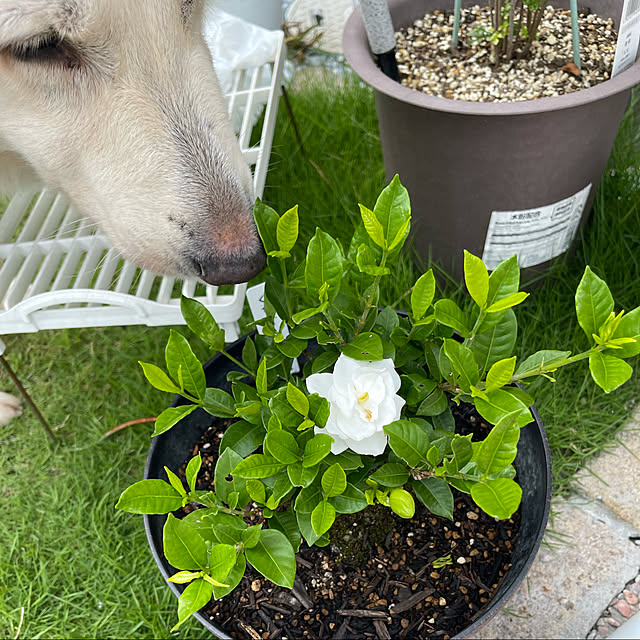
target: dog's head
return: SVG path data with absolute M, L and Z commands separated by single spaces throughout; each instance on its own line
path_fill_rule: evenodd
M 253 195 L 251 175 L 232 129 L 202 33 L 202 9 L 200 0 L 0 0 L 0 150 L 18 153 L 45 182 L 66 192 L 79 210 L 99 223 L 122 253 L 140 265 L 156 272 L 199 276 L 209 283 L 218 284 L 247 281 L 263 268 L 265 257 L 252 216 Z

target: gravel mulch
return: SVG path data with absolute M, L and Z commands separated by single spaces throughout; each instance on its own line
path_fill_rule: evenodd
M 618 628 L 627 620 L 637 614 L 640 608 L 640 574 L 635 579 L 628 582 L 620 593 L 613 598 L 596 623 L 586 637 L 589 640 L 598 640 L 606 638 Z
M 537 41 L 533 42 L 530 57 L 501 63 L 494 67 L 489 64 L 490 42 L 474 42 L 473 33 L 480 26 L 490 27 L 490 8 L 477 6 L 462 10 L 459 51 L 454 55 L 451 50 L 453 15 L 447 12 L 436 12 L 426 15 L 411 26 L 396 34 L 396 56 L 403 85 L 437 96 L 459 100 L 487 102 L 509 102 L 556 96 L 581 90 L 609 79 L 615 53 L 617 35 L 611 19 L 602 18 L 586 9 L 579 14 L 579 23 L 582 63 L 582 73 L 577 77 L 573 57 L 570 12 L 548 6 L 540 27 Z

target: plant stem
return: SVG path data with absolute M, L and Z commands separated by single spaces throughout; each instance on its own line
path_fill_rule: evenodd
M 607 346 L 597 346 L 587 351 L 550 364 L 546 366 L 541 366 L 534 370 L 518 375 L 513 375 L 510 381 L 510 383 L 516 382 L 532 376 L 540 375 L 553 372 L 559 368 L 588 358 L 593 353 L 603 351 Z
M 293 314 L 291 302 L 289 294 L 288 278 L 285 265 L 285 259 L 279 259 L 281 269 L 283 278 L 284 291 L 288 314 L 287 320 L 289 321 Z
M 580 47 L 579 40 L 578 15 L 577 0 L 571 0 L 570 5 L 571 11 L 572 33 L 572 37 L 574 58 L 574 62 L 580 71 L 581 69 Z
M 378 291 L 381 278 L 381 275 L 376 275 L 371 287 L 371 291 L 367 300 L 354 335 L 358 335 L 366 322 L 369 312 L 373 305 L 373 301 L 376 293 Z M 386 266 L 386 262 L 388 255 L 388 250 L 384 248 L 382 255 L 380 266 L 380 268 L 384 268 Z
M 454 22 L 452 40 L 452 51 L 457 51 L 459 44 L 459 32 L 461 13 L 461 0 L 455 0 L 454 7 Z
M 220 353 L 227 357 L 231 361 L 242 369 L 248 373 L 254 378 L 256 377 L 255 373 L 248 368 L 241 362 L 230 354 L 224 350 L 220 351 Z

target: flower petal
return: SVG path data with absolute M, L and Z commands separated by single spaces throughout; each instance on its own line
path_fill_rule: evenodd
M 349 439 L 345 440 L 349 449 L 361 455 L 371 455 L 375 456 L 380 455 L 385 451 L 387 443 L 387 435 L 382 431 L 378 431 L 372 436 L 363 440 L 358 441 Z
M 327 398 L 329 394 L 329 391 L 333 385 L 333 375 L 329 373 L 316 373 L 318 374 L 313 374 L 307 377 L 306 382 L 307 389 L 310 394 L 317 393 L 322 397 Z

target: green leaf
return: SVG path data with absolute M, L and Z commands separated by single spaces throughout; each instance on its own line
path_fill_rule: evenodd
M 384 359 L 384 350 L 381 338 L 378 334 L 368 332 L 357 335 L 349 344 L 342 345 L 342 352 L 347 356 L 355 360 L 375 361 Z
M 335 363 L 339 357 L 340 352 L 331 350 L 333 351 L 326 351 L 320 354 L 313 359 L 312 364 L 312 373 L 320 373 L 332 367 Z
M 253 454 L 240 462 L 235 468 L 232 473 L 243 478 L 265 478 L 274 475 L 283 469 L 284 465 L 271 456 L 260 454 Z M 269 432 L 273 434 L 278 432 Z
M 178 602 L 178 617 L 179 621 L 171 630 L 172 633 L 178 629 L 191 615 L 197 612 L 209 602 L 213 593 L 213 585 L 202 578 L 199 578 L 188 585 L 180 596 Z
M 453 300 L 447 299 L 441 299 L 436 302 L 434 306 L 436 320 L 443 325 L 450 327 L 459 332 L 462 337 L 467 337 L 471 334 L 466 322 L 466 317 L 464 313 Z
M 199 452 L 196 456 L 192 457 L 188 464 L 186 468 L 185 474 L 188 485 L 191 491 L 195 491 L 196 483 L 198 474 L 201 468 L 202 462 L 201 456 Z
M 448 460 L 444 460 L 444 466 L 447 474 L 456 474 L 471 460 L 473 453 L 473 446 L 471 441 L 472 435 L 464 436 L 457 434 L 455 434 L 451 442 L 453 457 Z
M 485 332 L 477 334 L 470 345 L 472 351 L 481 371 L 487 371 L 494 363 L 511 356 L 516 342 L 518 329 L 516 316 L 512 309 L 508 309 L 505 313 L 501 321 Z
M 295 513 L 292 511 L 276 511 L 269 521 L 269 528 L 278 530 L 285 534 L 285 535 L 291 544 L 294 552 L 298 552 L 300 547 L 302 538 L 296 519 Z
M 356 259 L 356 263 L 360 272 L 364 273 L 371 276 L 381 276 L 390 274 L 390 269 L 387 267 L 378 266 L 376 262 L 376 256 L 373 250 L 367 245 L 364 244 L 359 247 Z
M 179 369 L 181 373 L 185 389 L 199 399 L 203 399 L 206 388 L 206 380 L 202 365 L 193 352 L 186 338 L 172 328 L 165 352 L 166 363 L 169 374 L 174 380 L 180 380 Z
M 416 414 L 420 416 L 434 417 L 439 415 L 446 411 L 449 405 L 449 401 L 445 393 L 441 389 L 436 389 L 426 397 L 416 410 Z
M 283 341 L 276 344 L 276 348 L 284 355 L 289 358 L 298 358 L 308 346 L 308 341 L 305 340 L 301 340 L 290 335 Z
M 305 417 L 309 414 L 309 402 L 307 396 L 299 389 L 296 386 L 289 382 L 286 389 L 286 398 L 290 405 L 300 414 Z
M 343 493 L 347 486 L 347 481 L 345 472 L 342 468 L 339 463 L 334 463 L 323 474 L 321 482 L 322 488 L 327 498 L 337 496 Z
M 485 477 L 491 476 L 500 472 L 511 465 L 517 455 L 517 445 L 520 435 L 520 428 L 517 422 L 518 413 L 511 413 L 503 417 L 492 429 L 486 438 L 479 445 L 472 459 L 476 462 L 478 471 Z
M 214 586 L 213 593 L 215 599 L 220 599 L 227 595 L 237 587 L 244 575 L 246 568 L 246 559 L 244 553 L 239 553 L 236 557 L 236 563 L 224 581 L 229 587 L 222 587 Z
M 411 294 L 411 307 L 413 319 L 415 321 L 422 319 L 432 303 L 435 294 L 436 284 L 432 268 L 425 273 L 416 281 Z
M 265 431 L 264 427 L 260 424 L 254 424 L 240 420 L 230 425 L 225 431 L 222 439 L 220 443 L 220 453 L 223 453 L 225 449 L 230 448 L 234 450 L 240 457 L 246 457 L 255 451 L 263 442 Z
M 254 216 L 257 228 L 265 249 L 267 253 L 278 250 L 277 231 L 277 227 L 279 219 L 277 212 L 258 199 L 254 206 Z
M 299 492 L 294 504 L 295 511 L 303 513 L 311 513 L 317 504 L 322 501 L 323 497 L 320 483 L 316 482 L 311 485 L 311 486 L 304 488 Z
M 166 373 L 160 368 L 153 364 L 138 361 L 143 370 L 144 375 L 153 387 L 161 391 L 172 393 L 181 393 L 179 387 L 173 383 Z
M 305 270 L 305 279 L 307 294 L 317 299 L 318 293 L 325 282 L 329 285 L 328 295 L 331 302 L 338 294 L 343 276 L 343 260 L 340 248 L 336 241 L 328 234 L 318 228 L 314 236 L 309 243 L 307 254 Z
M 192 581 L 197 578 L 201 577 L 202 573 L 199 571 L 195 572 L 189 571 L 179 571 L 173 575 L 169 578 L 167 580 L 176 584 L 186 584 Z
M 369 477 L 381 485 L 389 487 L 401 487 L 408 481 L 409 473 L 405 465 L 400 463 L 385 463 Z
M 394 488 L 389 495 L 389 506 L 396 514 L 403 518 L 408 519 L 412 518 L 415 513 L 415 503 L 412 495 L 406 490 L 399 488 Z
M 236 412 L 235 401 L 231 395 L 219 388 L 212 387 L 206 389 L 204 396 L 203 407 L 208 413 L 216 417 L 226 418 L 233 417 Z
M 246 487 L 246 483 L 241 476 L 236 477 L 235 472 L 235 467 L 244 460 L 236 451 L 231 448 L 226 448 L 223 453 L 219 456 L 214 473 L 214 483 L 217 496 L 223 501 L 228 502 L 230 494 L 234 493 L 238 493 L 238 503 L 242 506 L 246 505 L 249 500 L 249 496 Z M 231 481 L 226 479 L 229 475 L 233 476 Z
M 258 367 L 256 377 L 256 389 L 259 395 L 264 396 L 267 392 L 268 388 L 267 381 L 267 358 L 262 358 Z
M 459 379 L 460 388 L 464 391 L 470 392 L 471 386 L 476 384 L 479 379 L 479 375 L 478 366 L 473 353 L 469 348 L 452 339 L 445 339 L 444 344 L 444 349 L 445 353 L 449 359 L 454 370 Z
M 209 560 L 209 568 L 212 577 L 219 582 L 225 582 L 229 573 L 236 563 L 236 550 L 234 546 L 226 544 L 217 544 L 211 548 Z M 254 526 L 249 529 L 255 529 Z M 243 538 L 244 540 L 244 531 Z
M 515 373 L 518 376 L 535 371 L 538 371 L 549 366 L 562 361 L 571 355 L 571 351 L 542 350 L 533 354 L 524 360 L 518 367 Z
M 319 467 L 315 465 L 307 467 L 303 467 L 302 463 L 287 465 L 287 472 L 289 479 L 294 486 L 305 487 L 309 487 L 316 477 L 319 471 Z
M 311 513 L 305 513 L 297 511 L 295 512 L 296 518 L 299 530 L 307 543 L 308 546 L 312 546 L 321 539 L 321 536 L 317 535 L 313 529 L 311 522 Z
M 363 205 L 359 204 L 362 219 L 366 232 L 376 245 L 383 249 L 386 247 L 384 231 L 381 223 L 372 211 Z
M 384 431 L 389 437 L 389 444 L 394 453 L 406 461 L 412 467 L 416 467 L 424 460 L 429 444 L 429 439 L 425 432 L 419 427 L 410 421 L 404 420 L 398 420 L 384 427 Z
M 423 504 L 433 513 L 447 518 L 453 521 L 453 509 L 454 503 L 453 496 L 448 484 L 443 479 L 431 477 L 421 480 L 415 480 L 411 483 L 416 495 Z
M 612 337 L 613 339 L 626 337 L 635 339 L 636 342 L 622 345 L 620 349 L 615 349 L 615 356 L 622 358 L 628 358 L 636 355 L 640 353 L 640 307 L 638 307 L 623 316 L 620 322 Z
M 265 486 L 260 480 L 256 479 L 249 479 L 246 483 L 246 487 L 249 495 L 251 499 L 255 502 L 260 505 L 264 505 L 266 502 L 266 493 Z
M 381 224 L 383 229 L 385 242 L 388 248 L 395 241 L 400 231 L 404 228 L 408 230 L 407 223 L 411 216 L 411 209 L 409 196 L 407 191 L 400 181 L 396 174 L 389 185 L 382 192 L 378 198 L 373 211 L 377 219 Z
M 517 261 L 517 256 L 515 255 L 510 258 L 500 263 L 492 273 L 489 278 L 489 290 L 485 306 L 489 307 L 498 301 L 518 292 L 519 288 L 520 272 Z
M 252 526 L 242 532 L 242 540 L 245 548 L 251 548 L 255 546 L 259 541 L 262 530 L 262 525 L 255 525 L 257 526 Z
M 533 419 L 531 414 L 527 405 L 518 398 L 503 388 L 487 393 L 487 398 L 474 397 L 474 403 L 480 415 L 492 424 L 496 425 L 505 416 L 512 413 L 518 414 L 517 422 L 518 426 L 522 427 L 530 423 Z
M 626 382 L 630 378 L 633 371 L 632 367 L 622 359 L 609 355 L 598 352 L 592 352 L 589 357 L 589 367 L 593 380 L 607 393 L 609 393 Z
M 264 446 L 265 452 L 271 455 L 276 461 L 286 465 L 296 463 L 300 458 L 298 445 L 294 436 L 281 429 L 268 432 L 264 441 Z
M 509 383 L 514 372 L 516 361 L 516 356 L 512 356 L 512 357 L 498 361 L 491 366 L 486 378 L 486 391 L 490 391 L 501 388 Z
M 481 309 L 484 309 L 487 299 L 489 291 L 489 275 L 487 269 L 482 260 L 464 249 L 464 273 L 465 283 L 471 297 Z
M 198 300 L 182 296 L 181 299 L 181 312 L 189 329 L 204 342 L 220 351 L 224 346 L 224 331 L 218 325 L 209 310 Z
M 500 312 L 517 305 L 523 302 L 529 295 L 529 293 L 523 292 L 516 292 L 516 293 L 501 299 L 486 308 L 486 313 L 495 313 Z
M 336 515 L 336 509 L 327 500 L 323 500 L 315 507 L 311 514 L 311 522 L 314 532 L 318 535 L 322 535 L 328 531 L 334 523 Z
M 578 322 L 591 342 L 593 342 L 592 334 L 596 334 L 614 308 L 614 301 L 611 293 L 606 283 L 592 272 L 589 266 L 587 266 L 575 294 L 575 303 Z
M 367 506 L 367 501 L 364 493 L 352 484 L 348 483 L 345 491 L 341 494 L 330 499 L 331 504 L 335 507 L 337 513 L 345 514 L 346 513 L 355 513 L 360 511 Z
M 513 479 L 505 478 L 498 478 L 482 483 L 476 483 L 471 488 L 471 494 L 472 498 L 477 505 L 490 516 L 501 519 L 509 518 L 517 509 L 520 504 L 522 495 L 522 490 Z
M 331 452 L 331 445 L 333 442 L 333 438 L 327 434 L 321 433 L 315 435 L 312 439 L 307 442 L 305 446 L 302 464 L 303 467 L 311 467 L 316 465 L 326 457 Z
M 395 237 L 390 241 L 388 249 L 391 252 L 399 245 L 403 244 L 408 234 L 410 226 L 411 220 L 409 216 L 405 221 L 403 225 L 398 231 Z
M 205 569 L 208 564 L 208 551 L 206 543 L 195 528 L 170 514 L 168 514 L 163 530 L 163 548 L 165 557 L 170 564 L 178 569 L 187 570 Z
M 138 482 L 128 487 L 121 495 L 115 507 L 129 513 L 144 514 L 165 514 L 179 509 L 182 505 L 182 495 L 168 483 L 159 479 L 146 479 Z
M 299 220 L 298 215 L 298 204 L 291 209 L 284 213 L 279 219 L 276 228 L 277 241 L 280 251 L 289 253 L 293 249 L 298 237 Z
M 282 532 L 274 529 L 267 529 L 262 531 L 259 542 L 256 546 L 245 551 L 247 559 L 256 570 L 273 583 L 280 586 L 292 589 L 295 577 L 296 569 L 295 555 L 290 542 Z
M 198 405 L 183 405 L 185 406 L 173 407 L 164 410 L 156 419 L 154 431 L 152 436 L 156 436 L 166 432 L 177 424 L 196 409 Z
M 252 371 L 256 371 L 258 364 L 258 360 L 256 347 L 254 341 L 249 337 L 247 337 L 244 344 L 242 352 L 242 362 Z
M 309 404 L 309 417 L 317 426 L 321 427 L 325 426 L 330 415 L 330 405 L 328 400 L 316 393 L 314 393 L 307 397 Z

